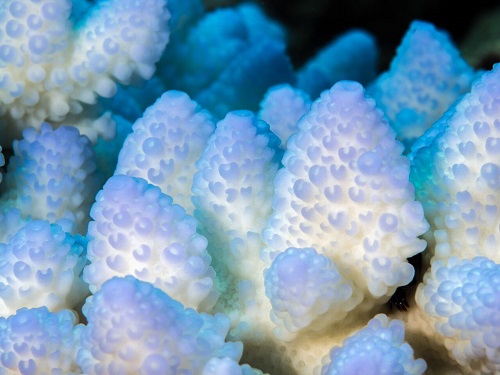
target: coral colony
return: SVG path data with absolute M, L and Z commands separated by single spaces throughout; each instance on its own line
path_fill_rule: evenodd
M 287 31 L 252 3 L 207 12 L 199 0 L 103 0 L 95 2 L 60 0 L 0 0 L 0 252 L 0 374 L 199 374 L 203 375 L 436 374 L 499 374 L 500 362 L 500 64 L 487 71 L 477 71 L 463 59 L 446 32 L 425 21 L 412 22 L 386 72 L 377 71 L 377 41 L 364 30 L 346 30 L 301 68 L 293 67 L 286 53 Z M 416 277 L 417 287 L 407 288 L 408 312 L 390 310 L 388 300 Z M 421 257 L 422 267 L 416 270 L 407 259 Z

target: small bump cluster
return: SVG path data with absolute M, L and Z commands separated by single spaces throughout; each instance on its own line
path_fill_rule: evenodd
M 272 131 L 281 139 L 282 147 L 285 146 L 290 136 L 298 131 L 298 120 L 310 109 L 311 103 L 311 99 L 308 94 L 301 90 L 295 88 L 288 84 L 283 84 L 270 87 L 260 104 L 260 109 L 258 117 L 268 123 Z
M 86 105 L 95 104 L 97 96 L 110 97 L 116 93 L 116 81 L 127 84 L 135 75 L 149 80 L 154 72 L 155 66 L 168 41 L 169 31 L 167 24 L 170 17 L 165 0 L 148 0 L 139 2 L 134 0 L 121 0 L 99 1 L 82 18 L 75 29 L 70 19 L 72 4 L 70 0 L 39 1 L 35 0 L 4 0 L 0 4 L 0 116 L 8 115 L 8 123 L 14 122 L 15 126 L 1 127 L 5 141 L 19 138 L 22 129 L 32 126 L 39 129 L 42 122 L 61 123 L 67 118 L 95 139 L 97 135 L 109 135 L 108 129 L 98 129 L 104 118 L 99 114 L 91 113 L 84 115 Z
M 278 150 L 280 140 L 270 130 L 268 124 L 260 120 L 250 111 L 232 111 L 222 120 L 218 122 L 214 133 L 208 140 L 205 150 L 196 165 L 198 170 L 193 179 L 193 202 L 196 208 L 194 214 L 200 223 L 202 232 L 209 239 L 209 251 L 213 258 L 214 267 L 219 278 L 223 275 L 234 275 L 238 279 L 254 279 L 253 275 L 264 267 L 259 257 L 259 251 L 262 246 L 260 234 L 271 211 L 271 204 L 273 193 L 273 179 L 278 167 L 281 154 Z M 223 298 L 233 294 L 226 292 L 228 288 L 232 288 L 233 281 L 222 281 L 219 286 Z M 248 282 L 246 288 L 239 287 L 241 293 L 248 288 Z M 262 278 L 256 284 L 263 284 Z M 252 281 L 252 291 L 255 286 Z
M 430 270 L 425 276 L 422 284 L 418 288 L 416 296 L 417 303 L 431 318 L 433 330 L 443 335 L 445 344 L 453 358 L 461 365 L 476 373 L 500 373 L 500 264 L 483 257 L 476 257 L 471 260 L 461 260 L 456 257 L 451 257 L 448 261 L 434 260 Z
M 24 216 L 30 216 L 34 219 L 42 219 L 60 223 L 66 231 L 85 233 L 88 222 L 88 212 L 99 186 L 100 179 L 97 172 L 96 157 L 89 139 L 79 133 L 78 129 L 68 126 L 62 126 L 53 130 L 49 123 L 44 123 L 39 132 L 34 129 L 26 129 L 23 133 L 23 139 L 13 143 L 14 153 L 9 162 L 8 169 L 2 188 L 7 193 L 1 197 L 6 206 L 16 206 Z
M 215 132 L 209 139 L 201 158 L 197 163 L 198 172 L 194 176 L 193 182 L 194 202 L 201 215 L 210 215 L 210 217 L 200 217 L 200 221 L 211 226 L 217 223 L 221 230 L 226 231 L 230 229 L 244 235 L 248 231 L 260 232 L 262 222 L 270 213 L 270 208 L 268 204 L 274 192 L 272 182 L 274 176 L 278 168 L 278 163 L 281 155 L 277 150 L 280 141 L 270 130 L 268 124 L 259 120 L 249 111 L 233 111 L 217 124 Z
M 214 271 L 210 265 L 211 259 L 206 250 L 207 244 L 206 238 L 197 233 L 197 222 L 180 206 L 172 203 L 172 198 L 162 193 L 158 187 L 149 184 L 143 179 L 122 175 L 115 175 L 109 179 L 96 197 L 96 201 L 92 207 L 90 214 L 93 220 L 89 224 L 87 237 L 89 241 L 87 257 L 91 263 L 84 269 L 84 280 L 89 283 L 91 292 L 98 290 L 104 282 L 114 276 L 132 275 L 141 280 L 148 281 L 189 307 L 198 308 L 205 301 L 204 309 L 209 308 L 214 302 L 213 285 Z
M 465 95 L 445 117 L 437 125 L 442 131 L 431 131 L 411 154 L 412 162 L 411 178 L 417 187 L 416 195 L 422 202 L 433 231 L 435 244 L 434 256 L 444 260 L 454 255 L 464 259 L 470 259 L 477 255 L 485 256 L 497 262 L 500 261 L 498 249 L 500 242 L 500 121 L 500 64 L 496 64 L 492 71 L 484 73 L 472 86 L 471 92 Z
M 0 266 L 2 271 L 0 275 L 0 316 L 8 316 L 15 313 L 17 309 L 24 307 L 35 307 L 46 306 L 51 311 L 57 311 L 64 308 L 72 308 L 88 294 L 88 287 L 81 279 L 80 274 L 86 262 L 85 252 L 86 242 L 80 235 L 73 236 L 64 232 L 60 226 L 40 220 L 33 220 L 23 227 L 12 237 L 8 243 L 0 243 Z
M 149 182 L 161 188 L 162 192 L 171 196 L 176 204 L 182 205 L 189 213 L 193 210 L 189 188 L 192 184 L 193 176 L 196 171 L 195 163 L 201 156 L 209 136 L 213 133 L 215 126 L 209 113 L 203 110 L 184 93 L 179 91 L 167 91 L 150 107 L 145 111 L 144 116 L 134 123 L 132 132 L 126 139 L 120 152 L 115 174 L 122 174 L 143 178 Z
M 266 296 L 271 300 L 272 307 L 271 318 L 279 327 L 275 332 L 278 338 L 285 340 L 289 339 L 295 333 L 309 326 L 314 322 L 314 329 L 318 330 L 328 324 L 342 320 L 347 315 L 348 311 L 356 306 L 362 297 L 355 294 L 349 281 L 344 280 L 330 259 L 310 248 L 302 249 L 290 248 L 277 256 L 270 268 L 266 270 L 265 277 Z M 317 324 L 319 317 L 321 324 Z
M 102 288 L 86 301 L 82 311 L 89 323 L 83 328 L 77 357 L 77 361 L 85 374 L 98 374 L 107 372 L 107 369 L 113 369 L 113 373 L 158 375 L 163 374 L 184 374 L 188 375 L 201 374 L 204 366 L 212 358 L 228 358 L 238 362 L 244 346 L 240 343 L 225 342 L 230 323 L 229 319 L 222 314 L 212 315 L 197 312 L 183 305 L 149 283 L 137 280 L 130 275 L 123 278 L 114 277 L 103 284 Z
M 6 318 L 0 318 L 0 359 L 1 373 L 6 375 L 25 374 L 77 374 L 81 373 L 75 361 L 76 355 L 75 351 L 78 339 L 78 331 L 73 329 L 77 319 L 76 315 L 70 310 L 62 310 L 56 313 L 50 312 L 46 306 L 32 309 L 26 308 L 19 309 L 16 314 Z
M 286 53 L 284 32 L 281 26 L 267 17 L 258 5 L 250 3 L 231 8 L 221 8 L 204 14 L 186 30 L 176 34 L 183 37 L 172 41 L 161 60 L 158 74 L 165 87 L 188 92 L 194 100 L 207 109 L 217 118 L 221 119 L 232 110 L 246 109 L 254 111 L 258 111 L 258 104 L 270 86 L 285 82 L 293 82 L 294 76 L 293 67 Z M 199 58 L 201 52 L 204 58 Z
M 341 81 L 314 102 L 311 109 L 299 122 L 299 131 L 290 138 L 283 160 L 284 167 L 278 171 L 275 181 L 274 211 L 262 236 L 268 246 L 263 253 L 264 259 L 270 263 L 278 254 L 290 247 L 311 247 L 331 259 L 345 280 L 352 280 L 364 295 L 376 299 L 391 295 L 397 287 L 408 283 L 413 278 L 413 268 L 405 259 L 425 249 L 425 242 L 417 238 L 428 229 L 421 204 L 414 200 L 414 189 L 409 180 L 409 160 L 401 154 L 403 147 L 395 138 L 395 134 L 373 100 L 366 97 L 362 85 L 351 81 Z
M 419 375 L 424 373 L 427 367 L 426 362 L 422 359 L 415 359 L 412 348 L 404 339 L 405 332 L 403 322 L 398 320 L 390 320 L 385 314 L 379 314 L 369 321 L 366 327 L 345 340 L 341 347 L 334 347 L 327 357 L 323 359 L 323 366 L 320 373 L 322 375 L 361 374 L 396 374 Z

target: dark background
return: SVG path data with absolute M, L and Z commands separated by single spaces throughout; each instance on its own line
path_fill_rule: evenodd
M 338 1 L 326 0 L 261 0 L 256 2 L 263 6 L 270 17 L 281 22 L 289 30 L 289 54 L 295 66 L 299 67 L 321 47 L 331 40 L 337 35 L 354 27 L 362 28 L 370 32 L 376 37 L 380 52 L 380 69 L 385 70 L 394 55 L 395 51 L 412 20 L 418 19 L 431 22 L 439 29 L 446 30 L 459 48 L 465 42 L 478 18 L 486 14 L 491 15 L 494 10 L 500 10 L 500 0 L 492 0 L 460 1 L 421 0 L 423 1 L 372 0 Z M 500 60 L 500 48 L 496 56 L 484 56 L 485 61 L 475 59 L 471 64 L 477 67 L 485 67 L 489 69 L 492 61 Z M 243 2 L 234 0 L 204 0 L 207 9 L 225 5 L 233 5 Z M 500 15 L 497 23 L 500 30 Z M 500 41 L 500 32 L 497 39 Z

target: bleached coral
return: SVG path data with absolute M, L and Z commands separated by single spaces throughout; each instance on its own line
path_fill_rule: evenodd
M 427 314 L 427 321 L 435 341 L 443 343 L 451 356 L 470 374 L 499 372 L 498 353 L 500 338 L 500 313 L 498 280 L 500 225 L 499 205 L 500 201 L 500 129 L 499 125 L 500 109 L 498 102 L 500 95 L 500 65 L 496 64 L 491 72 L 486 72 L 472 84 L 471 92 L 467 94 L 458 102 L 416 142 L 410 155 L 412 162 L 411 178 L 415 183 L 417 197 L 421 200 L 431 227 L 426 236 L 431 244 L 427 257 L 431 265 L 417 289 L 416 300 L 420 309 Z
M 270 268 L 265 271 L 265 279 L 266 295 L 270 300 L 272 305 L 271 318 L 276 324 L 275 335 L 283 340 L 293 338 L 293 334 L 315 322 L 314 329 L 318 331 L 327 325 L 345 318 L 348 312 L 353 309 L 360 300 L 351 298 L 354 292 L 351 284 L 344 279 L 338 271 L 331 259 L 311 248 L 300 249 L 294 248 L 289 248 L 277 256 Z M 317 324 L 319 318 L 323 318 L 321 324 Z M 329 314 L 335 308 L 336 314 Z
M 56 313 L 50 312 L 45 306 L 31 309 L 25 308 L 19 309 L 16 314 L 6 318 L 0 318 L 0 356 L 1 374 L 6 375 L 29 374 L 65 374 L 70 375 L 82 373 L 76 363 L 76 343 L 79 337 L 79 331 L 74 329 L 77 319 L 76 315 L 70 310 L 62 310 Z
M 267 340 L 270 324 L 269 316 L 270 306 L 269 301 L 264 298 L 264 281 L 262 277 L 265 265 L 259 257 L 259 252 L 263 245 L 260 234 L 271 211 L 271 201 L 274 190 L 272 182 L 282 156 L 278 148 L 280 141 L 270 130 L 268 124 L 257 119 L 255 115 L 249 111 L 233 111 L 217 124 L 215 132 L 208 140 L 205 150 L 197 163 L 197 171 L 193 180 L 193 201 L 195 208 L 194 215 L 200 221 L 200 232 L 207 237 L 209 244 L 207 249 L 211 255 L 216 273 L 216 286 L 221 295 L 213 311 L 224 312 L 233 319 L 231 337 L 242 340 L 247 347 L 248 342 L 261 343 Z
M 124 139 L 143 109 L 168 89 L 185 89 L 186 94 L 169 90 L 158 102 L 171 109 L 149 108 L 122 151 L 122 165 L 97 196 L 88 233 L 90 244 L 85 277 L 94 292 L 82 311 L 89 324 L 73 326 L 76 319 L 64 319 L 65 338 L 73 328 L 73 339 L 51 341 L 50 353 L 65 353 L 65 365 L 38 356 L 35 366 L 65 373 L 139 373 L 262 374 L 239 360 L 273 374 L 318 374 L 325 354 L 323 373 L 335 373 L 335 369 L 377 363 L 375 369 L 419 373 L 425 368 L 403 341 L 401 324 L 379 317 L 363 328 L 397 288 L 410 280 L 414 270 L 405 259 L 421 251 L 426 243 L 418 238 L 428 227 L 409 179 L 409 163 L 387 120 L 358 83 L 343 81 L 323 94 L 310 109 L 308 98 L 294 88 L 289 102 L 285 90 L 269 126 L 248 111 L 226 112 L 234 107 L 255 110 L 270 84 L 281 83 L 298 86 L 285 50 L 286 30 L 268 18 L 255 3 L 206 13 L 200 0 L 169 0 L 167 6 L 161 0 L 83 2 L 73 10 L 69 1 L 0 1 L 0 82 L 1 142 L 9 170 L 3 184 L 0 212 L 0 241 L 3 249 L 33 249 L 37 256 L 60 239 L 76 238 L 63 231 L 77 224 L 84 235 L 89 204 L 78 205 L 98 191 L 98 184 L 86 184 L 112 175 Z M 497 148 L 497 74 L 484 75 L 465 103 L 457 103 L 415 144 L 411 176 L 431 226 L 429 248 L 433 252 L 435 233 L 440 255 L 418 289 L 416 307 L 411 299 L 405 327 L 420 357 L 433 358 L 422 344 L 447 355 L 444 366 L 466 372 L 497 371 L 496 264 L 493 259 L 450 259 L 446 250 L 462 227 L 460 219 L 481 228 L 478 243 L 498 240 Z M 474 73 L 446 43 L 425 43 L 416 57 L 398 67 L 432 73 L 421 80 L 401 83 L 394 101 L 381 103 L 389 109 L 417 84 L 447 77 L 435 100 L 449 103 L 460 95 Z M 372 38 L 350 38 L 343 54 L 325 52 L 308 65 L 320 85 L 328 81 L 324 65 L 373 77 L 372 63 L 376 53 Z M 28 239 L 40 210 L 63 195 L 62 206 L 76 205 L 49 215 L 66 228 L 43 222 L 46 228 L 57 228 L 57 240 Z M 477 249 L 492 257 L 498 254 L 471 241 L 476 234 L 469 226 L 453 249 L 469 257 Z M 63 175 L 78 177 L 56 193 L 40 188 L 50 183 L 44 178 L 62 165 Z M 120 85 L 151 77 L 155 62 L 169 37 L 169 27 L 173 33 L 157 74 L 144 86 L 125 91 Z M 19 140 L 17 153 L 9 160 L 12 136 L 29 124 L 26 119 L 43 132 L 27 131 L 33 141 Z M 115 136 L 105 109 L 125 116 L 116 138 L 94 143 L 98 136 Z M 36 12 L 48 19 L 29 45 L 28 18 Z M 0 348 L 9 353 L 0 359 L 16 365 L 7 328 L 0 334 Z M 161 167 L 172 159 L 172 165 L 186 167 L 181 178 L 165 173 L 162 186 L 158 186 Z M 443 59 L 455 56 L 444 75 L 426 49 Z M 190 98 L 209 108 L 220 121 L 215 131 L 207 116 Z M 20 320 L 30 323 L 53 318 L 53 312 L 34 319 L 19 310 Z M 75 144 L 76 154 L 61 152 L 57 159 L 49 149 L 69 148 L 67 139 Z M 85 126 L 91 141 L 62 125 Z M 15 348 L 27 349 L 35 337 L 23 335 Z M 431 41 L 436 37 L 431 26 L 420 23 L 412 38 L 425 28 Z M 185 126 L 193 117 L 201 121 L 203 133 Z M 344 349 L 330 349 L 361 329 Z M 6 61 L 23 53 L 25 65 L 15 66 Z M 31 159 L 20 154 L 21 144 L 40 157 Z M 393 94 L 393 85 L 379 86 L 383 98 Z M 477 198 L 465 170 L 484 194 Z M 171 297 L 215 316 L 184 308 Z M 418 110 L 423 101 L 434 108 L 434 99 L 417 97 Z M 121 98 L 97 100 L 97 96 L 111 96 L 117 88 Z M 272 134 L 284 126 L 283 144 Z M 74 32 L 71 23 L 80 16 L 85 18 Z M 149 179 L 121 175 L 126 169 Z M 37 335 L 39 325 L 20 327 Z M 67 365 L 77 350 L 79 365 Z M 437 229 L 442 218 L 447 236 Z M 456 195 L 457 180 L 465 187 Z M 53 130 L 38 120 L 49 119 Z M 428 372 L 438 371 L 430 360 Z M 479 175 L 469 172 L 480 164 Z M 181 203 L 196 219 L 174 203 Z M 77 268 L 73 268 L 72 277 L 80 276 Z M 51 142 L 40 140 L 50 133 Z M 3 268 L 12 266 L 12 256 Z M 195 200 L 190 207 L 191 188 Z M 22 370 L 30 371 L 31 361 Z
M 147 109 L 142 117 L 133 124 L 132 131 L 126 139 L 120 152 L 115 173 L 143 178 L 162 189 L 162 192 L 172 197 L 175 203 L 185 208 L 190 214 L 194 208 L 191 200 L 192 193 L 186 190 L 186 186 L 191 186 L 193 177 L 196 171 L 195 163 L 200 158 L 209 136 L 213 133 L 215 126 L 211 119 L 211 115 L 190 99 L 186 93 L 172 90 L 166 92 L 151 106 Z
M 437 336 L 437 340 L 443 341 L 450 354 L 462 367 L 470 373 L 479 374 L 497 374 L 500 370 L 500 265 L 487 258 L 479 257 L 461 260 L 457 257 L 452 257 L 446 260 L 435 260 L 417 290 L 416 299 L 420 307 L 428 314 L 432 332 Z
M 84 280 L 90 285 L 90 289 L 94 294 L 105 281 L 115 276 L 133 275 L 139 279 L 150 282 L 188 307 L 206 309 L 212 307 L 217 296 L 212 289 L 213 285 L 214 271 L 210 264 L 211 259 L 206 250 L 207 244 L 206 238 L 197 233 L 197 222 L 181 206 L 173 204 L 171 197 L 162 193 L 158 187 L 149 184 L 144 179 L 121 175 L 115 175 L 109 179 L 96 197 L 96 201 L 91 209 L 92 220 L 89 224 L 87 236 L 89 241 L 87 258 L 91 263 L 84 268 Z
M 260 104 L 260 109 L 258 113 L 258 117 L 268 123 L 271 129 L 281 140 L 282 147 L 285 147 L 288 140 L 291 135 L 298 131 L 297 125 L 299 120 L 310 108 L 312 102 L 310 96 L 302 90 L 295 88 L 289 84 L 281 84 L 269 88 Z
M 352 296 L 360 302 L 364 299 L 365 308 L 376 302 L 386 301 L 398 286 L 407 284 L 413 277 L 413 267 L 406 262 L 406 258 L 421 252 L 426 244 L 417 237 L 428 229 L 421 205 L 415 201 L 413 185 L 409 181 L 409 160 L 401 155 L 403 148 L 395 139 L 395 134 L 372 99 L 365 97 L 363 87 L 356 82 L 340 81 L 330 91 L 325 91 L 299 123 L 299 131 L 289 141 L 283 160 L 284 168 L 278 172 L 275 181 L 274 211 L 263 234 L 268 247 L 264 253 L 265 258 L 270 265 L 280 253 L 291 247 L 312 247 L 332 260 L 343 278 L 350 283 L 355 291 Z
M 0 243 L 0 316 L 6 317 L 15 313 L 17 309 L 25 307 L 35 308 L 45 306 L 52 312 L 67 308 L 73 308 L 89 294 L 88 285 L 82 281 L 80 274 L 86 262 L 86 240 L 79 235 L 73 236 L 64 232 L 59 225 L 40 220 L 33 220 L 24 226 L 6 243 Z
M 101 182 L 96 169 L 96 157 L 89 139 L 79 133 L 78 129 L 68 126 L 61 126 L 55 130 L 47 123 L 43 123 L 39 132 L 32 128 L 24 130 L 22 139 L 14 141 L 13 146 L 14 155 L 10 159 L 5 180 L 1 186 L 3 193 L 1 203 L 3 207 L 16 207 L 25 218 L 48 220 L 59 224 L 68 232 L 75 232 L 84 234 L 89 220 L 88 212 Z
M 123 0 L 100 1 L 91 8 L 80 23 L 74 26 L 70 20 L 72 2 L 68 0 L 42 1 L 26 1 L 7 0 L 0 2 L 0 83 L 0 108 L 2 139 L 3 145 L 20 136 L 22 129 L 31 126 L 38 129 L 43 122 L 74 124 L 94 142 L 98 136 L 112 137 L 114 130 L 109 114 L 93 113 L 84 114 L 85 106 L 95 104 L 97 95 L 111 98 L 116 92 L 116 82 L 128 83 L 135 77 L 150 78 L 169 38 L 167 21 L 170 17 L 165 0 L 149 0 L 145 1 Z
M 396 374 L 419 375 L 424 373 L 427 367 L 424 359 L 415 359 L 412 348 L 404 339 L 405 335 L 403 322 L 398 320 L 392 320 L 383 314 L 378 314 L 369 322 L 366 327 L 346 339 L 340 347 L 334 347 L 327 357 L 323 359 L 324 364 L 319 372 L 316 368 L 314 374 L 329 375 L 352 374 Z
M 183 305 L 149 283 L 138 280 L 130 275 L 123 278 L 114 277 L 103 284 L 100 290 L 88 298 L 83 308 L 83 312 L 88 321 L 81 334 L 81 344 L 78 350 L 77 361 L 85 374 L 100 374 L 112 368 L 114 373 L 127 374 L 200 374 L 207 363 L 213 358 L 228 358 L 238 362 L 241 356 L 242 348 L 241 343 L 225 342 L 225 337 L 229 329 L 230 320 L 222 314 L 213 316 L 196 311 Z

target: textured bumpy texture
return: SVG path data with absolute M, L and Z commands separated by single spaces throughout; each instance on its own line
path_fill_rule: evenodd
M 204 367 L 211 358 L 228 358 L 239 362 L 242 350 L 241 343 L 225 342 L 225 337 L 229 329 L 230 320 L 221 314 L 214 316 L 198 312 L 189 308 L 185 309 L 183 305 L 149 283 L 128 276 L 124 278 L 114 277 L 103 284 L 102 288 L 86 301 L 82 310 L 88 321 L 81 335 L 81 345 L 76 358 L 84 373 L 90 375 L 107 373 L 110 368 L 117 374 L 145 374 L 149 375 L 172 374 L 183 374 L 190 375 L 201 374 Z
M 100 114 L 90 112 L 87 116 L 83 114 L 86 105 L 95 104 L 97 95 L 111 98 L 116 92 L 116 81 L 127 84 L 133 77 L 150 78 L 154 72 L 156 63 L 164 49 L 169 37 L 167 22 L 170 17 L 165 0 L 148 0 L 144 1 L 124 0 L 98 1 L 75 29 L 69 19 L 72 5 L 70 0 L 38 1 L 34 0 L 26 1 L 7 0 L 0 2 L 0 90 L 0 116 L 6 116 L 6 122 L 0 121 L 3 142 L 19 137 L 22 129 L 31 126 L 38 128 L 45 121 L 76 124 L 94 141 L 98 135 L 111 138 L 114 128 L 109 123 L 109 114 L 97 119 Z
M 410 345 L 404 341 L 405 334 L 403 322 L 398 320 L 390 320 L 385 314 L 378 314 L 370 321 L 366 327 L 345 340 L 342 346 L 333 348 L 327 357 L 323 359 L 324 364 L 320 371 L 314 371 L 318 375 L 365 374 L 393 374 L 420 375 L 424 373 L 427 367 L 424 359 L 415 359 Z
M 270 87 L 260 104 L 260 110 L 257 116 L 268 123 L 272 131 L 281 139 L 282 147 L 285 147 L 288 140 L 291 135 L 299 130 L 297 125 L 300 118 L 310 109 L 311 103 L 311 99 L 309 95 L 303 91 L 295 88 L 289 84 L 284 84 Z
M 481 255 L 500 263 L 500 212 L 499 208 L 500 196 L 500 65 L 496 64 L 491 72 L 484 73 L 481 78 L 474 82 L 470 93 L 465 95 L 443 118 L 420 139 L 410 154 L 412 161 L 411 180 L 415 184 L 417 197 L 423 204 L 425 212 L 431 226 L 430 240 L 436 243 L 433 256 L 442 259 L 455 255 L 462 259 L 469 259 Z
M 435 260 L 417 291 L 416 298 L 418 304 L 431 318 L 432 329 L 444 339 L 445 344 L 451 355 L 461 366 L 475 374 L 496 374 L 500 372 L 500 306 L 499 302 L 500 290 L 500 264 L 483 257 L 476 257 L 471 260 L 461 260 L 456 257 L 451 257 L 448 261 Z
M 388 71 L 380 75 L 368 91 L 372 95 L 391 121 L 393 126 L 397 133 L 397 138 L 405 144 L 406 151 L 410 150 L 412 143 L 432 125 L 454 101 L 469 90 L 472 81 L 476 75 L 474 71 L 460 55 L 458 50 L 445 32 L 436 29 L 432 24 L 421 21 L 414 21 L 410 26 L 400 45 Z
M 247 364 L 243 365 L 239 365 L 238 362 L 231 358 L 226 357 L 222 358 L 212 357 L 207 363 L 204 367 L 201 375 L 222 375 L 220 374 L 229 375 L 263 375 L 263 372 L 257 369 L 253 369 Z
M 13 207 L 9 207 L 5 208 L 0 208 L 0 243 L 6 243 L 16 234 L 18 230 L 22 228 L 30 219 L 24 218 L 21 213 L 17 208 Z
M 266 295 L 271 300 L 272 306 L 271 318 L 278 326 L 275 334 L 282 339 L 288 339 L 292 337 L 288 332 L 294 333 L 305 327 L 311 326 L 312 322 L 316 320 L 314 329 L 319 330 L 331 323 L 343 319 L 352 308 L 360 301 L 361 297 L 353 298 L 353 288 L 340 274 L 330 259 L 322 254 L 318 254 L 314 249 L 308 248 L 302 249 L 290 248 L 277 256 L 270 268 L 266 270 L 265 279 Z M 337 313 L 324 317 L 319 325 L 317 319 L 322 315 L 336 308 Z M 280 328 L 284 326 L 285 330 Z
M 296 86 L 300 89 L 306 92 L 314 99 L 318 98 L 322 91 L 331 88 L 332 85 L 341 80 L 351 80 L 359 82 L 364 85 L 368 84 L 376 77 L 378 58 L 378 51 L 375 39 L 371 34 L 366 31 L 358 29 L 353 29 L 336 38 L 325 47 L 314 57 L 297 72 L 297 81 Z
M 91 263 L 84 268 L 84 280 L 89 283 L 92 292 L 98 290 L 104 282 L 114 276 L 132 275 L 142 280 L 150 282 L 188 307 L 206 309 L 212 306 L 217 295 L 212 291 L 214 271 L 210 265 L 211 259 L 206 250 L 207 240 L 196 232 L 197 221 L 180 206 L 172 204 L 172 198 L 162 193 L 158 187 L 149 184 L 143 179 L 122 175 L 115 175 L 109 179 L 96 197 L 96 201 L 91 209 L 92 220 L 89 224 L 88 237 L 88 258 Z
M 39 132 L 33 129 L 28 129 L 23 132 L 23 139 L 13 142 L 14 154 L 9 161 L 8 172 L 1 187 L 4 193 L 1 198 L 1 202 L 4 207 L 17 207 L 25 218 L 29 216 L 33 219 L 43 219 L 59 223 L 67 232 L 85 233 L 89 219 L 88 214 L 90 207 L 99 188 L 100 181 L 96 168 L 96 157 L 88 138 L 80 134 L 78 129 L 66 125 L 53 130 L 49 124 L 43 123 Z
M 208 250 L 212 257 L 217 277 L 217 288 L 222 295 L 214 309 L 229 314 L 234 320 L 233 325 L 242 324 L 231 333 L 239 340 L 258 337 L 262 338 L 262 331 L 256 326 L 269 323 L 268 314 L 270 310 L 269 302 L 264 297 L 264 281 L 262 276 L 265 265 L 259 257 L 259 251 L 263 247 L 260 234 L 271 211 L 271 203 L 273 192 L 273 178 L 278 168 L 282 153 L 278 149 L 280 141 L 270 130 L 268 124 L 257 119 L 251 111 L 233 111 L 217 124 L 215 132 L 209 139 L 203 155 L 197 163 L 198 170 L 193 179 L 193 201 L 195 205 L 195 216 L 200 222 L 200 230 L 207 238 L 209 243 Z
M 275 180 L 274 211 L 262 236 L 268 245 L 263 254 L 264 258 L 270 265 L 280 253 L 291 247 L 301 248 L 310 247 L 332 260 L 342 279 L 353 288 L 351 299 L 345 306 L 353 308 L 364 299 L 364 309 L 374 304 L 385 302 L 398 286 L 405 285 L 412 279 L 415 270 L 405 259 L 422 251 L 426 243 L 417 237 L 428 229 L 421 205 L 414 200 L 414 187 L 408 180 L 409 170 L 409 160 L 401 154 L 404 148 L 395 138 L 395 134 L 372 99 L 365 97 L 363 87 L 357 82 L 341 81 L 314 102 L 311 109 L 299 122 L 299 132 L 290 138 L 283 160 L 284 168 L 279 170 Z M 343 304 L 333 304 L 327 316 L 344 315 Z
M 75 350 L 80 330 L 73 328 L 77 320 L 75 314 L 69 310 L 62 310 L 56 313 L 52 313 L 45 307 L 31 309 L 25 308 L 19 310 L 16 315 L 5 318 L 0 318 L 0 335 L 1 339 L 0 346 L 0 371 L 1 375 L 34 374 L 82 374 L 75 361 L 76 355 Z
M 472 84 L 471 92 L 467 94 L 457 103 L 427 132 L 416 142 L 410 155 L 412 162 L 411 178 L 415 185 L 417 196 L 423 203 L 425 213 L 432 227 L 426 237 L 431 245 L 429 255 L 431 267 L 424 277 L 424 281 L 417 289 L 417 302 L 421 310 L 428 314 L 429 323 L 436 334 L 436 341 L 445 343 L 451 357 L 473 374 L 496 373 L 500 371 L 499 357 L 500 327 L 498 298 L 500 294 L 499 271 L 500 216 L 499 212 L 500 194 L 500 65 L 496 64 L 492 71 L 485 73 Z
M 191 214 L 194 208 L 191 200 L 191 195 L 188 189 L 192 184 L 193 175 L 196 171 L 195 163 L 200 158 L 209 136 L 213 133 L 215 126 L 211 119 L 211 115 L 191 100 L 187 94 L 179 91 L 167 91 L 151 106 L 146 110 L 142 118 L 136 121 L 133 126 L 133 131 L 126 139 L 120 153 L 115 173 L 143 178 L 162 189 L 162 192 L 169 195 L 174 199 L 174 203 L 179 204 Z
M 23 227 L 12 237 L 8 243 L 0 243 L 0 316 L 7 316 L 15 314 L 16 310 L 23 307 L 37 307 L 46 306 L 51 311 L 57 311 L 64 308 L 73 308 L 89 294 L 88 287 L 82 280 L 80 275 L 86 261 L 85 253 L 86 241 L 80 235 L 74 236 L 65 233 L 60 226 L 39 220 L 33 220 Z

